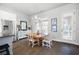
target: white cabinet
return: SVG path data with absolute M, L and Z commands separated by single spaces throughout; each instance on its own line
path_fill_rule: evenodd
M 18 40 L 23 38 L 27 37 L 26 34 L 27 31 L 18 31 Z

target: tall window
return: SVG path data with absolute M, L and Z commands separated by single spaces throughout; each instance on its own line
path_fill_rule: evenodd
M 33 27 L 34 31 L 35 32 L 39 31 L 39 32 L 44 34 L 48 34 L 48 22 L 47 18 L 45 19 L 41 18 L 41 19 L 34 21 L 34 26 L 33 24 L 34 28 Z
M 33 25 L 33 32 L 36 32 L 41 29 L 40 28 L 39 22 L 34 22 Z
M 48 21 L 46 20 L 47 21 L 42 21 L 41 24 L 41 32 L 45 34 L 48 34 Z
M 40 30 L 40 25 L 38 21 L 36 24 L 36 31 Z

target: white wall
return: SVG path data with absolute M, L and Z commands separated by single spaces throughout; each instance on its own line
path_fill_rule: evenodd
M 42 13 L 36 14 L 31 16 L 31 18 L 35 16 L 36 15 L 40 18 L 43 18 L 48 17 L 49 23 L 49 33 L 50 31 L 52 36 L 54 36 L 53 40 L 63 42 L 71 43 L 79 45 L 79 39 L 76 39 L 76 20 L 79 20 L 75 18 L 77 18 L 76 15 L 76 6 L 77 8 L 76 4 L 69 4 L 67 5 L 66 5 L 53 9 Z M 68 13 L 72 13 L 73 15 L 73 28 L 74 26 L 73 33 L 73 40 L 68 40 L 62 39 L 62 32 L 61 25 L 62 27 L 61 20 L 62 22 L 62 17 L 65 13 L 66 15 Z M 57 32 L 51 32 L 51 19 L 53 17 L 57 17 Z M 33 27 L 35 26 L 31 26 Z M 32 28 L 32 29 L 33 29 L 34 28 Z

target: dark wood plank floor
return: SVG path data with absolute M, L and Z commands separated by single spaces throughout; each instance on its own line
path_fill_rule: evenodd
M 28 46 L 28 41 L 25 39 L 18 41 L 13 43 L 13 54 L 16 55 L 79 55 L 79 46 L 74 45 L 70 44 L 63 43 L 57 42 L 54 41 L 53 43 L 53 47 L 51 48 L 44 47 L 40 46 L 36 46 L 32 48 L 31 46 Z

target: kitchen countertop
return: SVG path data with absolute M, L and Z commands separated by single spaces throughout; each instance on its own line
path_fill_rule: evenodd
M 1 36 L 0 37 L 1 38 L 3 38 L 15 36 L 16 35 L 8 35 L 4 36 L 5 35 Z

